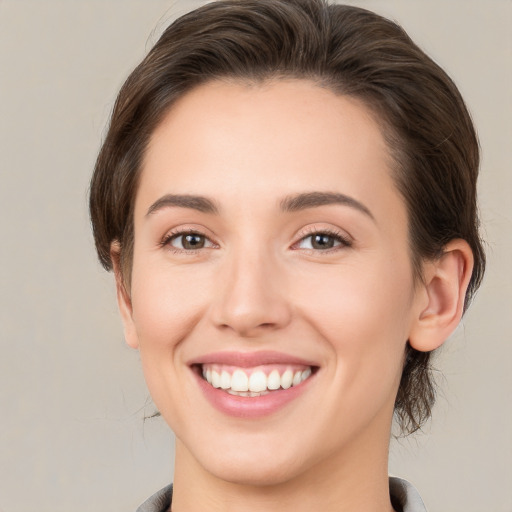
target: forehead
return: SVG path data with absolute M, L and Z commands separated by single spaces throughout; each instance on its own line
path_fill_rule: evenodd
M 359 200 L 372 200 L 371 195 L 382 195 L 383 188 L 396 195 L 391 175 L 392 159 L 374 115 L 363 103 L 356 99 L 340 95 L 307 80 L 289 80 L 254 84 L 217 81 L 200 86 L 185 95 L 176 102 L 155 131 L 147 148 L 136 203 L 136 210 L 147 206 L 163 193 L 197 193 L 216 196 L 220 200 L 245 197 L 272 200 L 273 196 L 302 192 L 306 189 L 346 193 Z

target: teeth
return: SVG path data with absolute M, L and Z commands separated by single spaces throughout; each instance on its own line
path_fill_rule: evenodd
M 249 390 L 252 392 L 259 392 L 267 390 L 267 378 L 263 371 L 257 371 L 252 373 L 249 379 Z
M 238 396 L 249 397 L 262 396 L 268 394 L 268 391 L 256 392 L 249 391 L 241 392 L 234 391 L 230 389 L 231 390 L 227 390 L 228 393 L 232 395 Z
M 221 387 L 221 379 L 219 373 L 214 370 L 213 369 L 211 376 L 212 382 L 213 387 L 217 388 Z
M 273 370 L 269 375 L 267 379 L 267 385 L 268 389 L 272 390 L 276 390 L 280 388 L 281 386 L 281 378 L 279 373 L 277 370 Z
M 302 380 L 302 373 L 301 371 L 297 371 L 293 376 L 292 382 L 292 386 L 297 386 Z
M 286 370 L 282 376 L 281 379 L 281 386 L 283 389 L 287 389 L 291 387 L 293 378 L 293 372 L 290 370 Z
M 215 388 L 219 388 L 224 390 L 231 394 L 239 396 L 247 396 L 251 397 L 264 395 L 271 391 L 282 389 L 288 389 L 293 386 L 297 386 L 312 375 L 312 368 L 307 368 L 303 370 L 281 369 L 282 375 L 278 369 L 274 369 L 267 375 L 262 369 L 254 369 L 249 375 L 241 368 L 234 369 L 230 367 L 231 373 L 219 365 L 205 365 L 202 370 L 203 378 Z
M 222 371 L 221 375 L 220 386 L 223 390 L 230 389 L 231 387 L 231 375 L 226 371 Z
M 312 372 L 311 369 L 312 368 L 308 368 L 302 372 L 302 376 L 301 377 L 302 381 L 303 381 L 310 377 Z
M 231 389 L 234 391 L 249 391 L 249 380 L 246 374 L 241 370 L 235 370 L 232 376 L 231 381 Z

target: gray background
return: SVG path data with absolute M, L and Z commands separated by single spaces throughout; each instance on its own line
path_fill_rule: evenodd
M 0 512 L 73 510 L 77 512 L 133 511 L 140 501 L 172 479 L 172 438 L 162 419 L 142 420 L 154 411 L 143 381 L 137 353 L 125 347 L 115 304 L 112 277 L 101 270 L 95 259 L 86 206 L 89 176 L 118 87 L 171 19 L 202 2 L 157 0 L 126 0 L 112 1 L 0 0 L 0 465 Z M 373 9 L 399 21 L 422 47 L 448 70 L 462 90 L 478 127 L 482 146 L 481 210 L 488 242 L 489 266 L 485 282 L 464 322 L 436 359 L 442 390 L 432 423 L 426 427 L 425 434 L 391 444 L 391 472 L 409 478 L 418 486 L 431 512 L 512 511 L 512 282 L 510 268 L 512 261 L 512 99 L 512 2 L 508 0 L 363 0 L 351 3 Z

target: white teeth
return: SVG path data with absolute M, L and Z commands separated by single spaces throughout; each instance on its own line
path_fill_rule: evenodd
M 232 376 L 231 381 L 231 389 L 234 391 L 249 391 L 249 380 L 246 374 L 241 370 L 235 370 Z
M 231 374 L 225 369 L 216 365 L 214 370 L 209 365 L 205 365 L 202 370 L 203 378 L 215 388 L 220 388 L 231 394 L 239 396 L 247 396 L 251 397 L 264 395 L 271 391 L 282 389 L 288 389 L 293 386 L 297 386 L 310 377 L 312 373 L 312 369 L 298 370 L 294 371 L 288 367 L 281 376 L 278 369 L 274 369 L 268 375 L 261 369 L 250 371 L 250 376 L 242 369 L 238 368 Z
M 263 371 L 257 371 L 252 373 L 249 379 L 249 391 L 254 392 L 259 392 L 267 390 L 267 378 Z
M 231 388 L 231 375 L 226 371 L 222 371 L 221 376 L 221 378 L 220 387 L 225 390 Z
M 292 386 L 297 386 L 302 380 L 302 372 L 300 371 L 298 371 L 294 374 L 292 382 Z
M 293 372 L 290 370 L 286 370 L 282 376 L 281 379 L 281 386 L 283 389 L 287 389 L 291 387 L 293 378 Z
M 268 394 L 268 391 L 258 392 L 244 391 L 246 392 L 240 392 L 229 389 L 227 392 L 232 395 L 237 396 L 249 397 L 262 396 Z
M 281 378 L 279 373 L 277 370 L 273 370 L 268 376 L 267 381 L 267 388 L 271 390 L 276 390 L 280 388 L 281 386 Z
M 219 374 L 219 373 L 214 370 L 213 369 L 211 376 L 212 382 L 213 387 L 217 388 L 221 387 L 221 378 Z

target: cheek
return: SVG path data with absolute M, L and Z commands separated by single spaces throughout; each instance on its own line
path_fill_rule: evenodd
M 189 269 L 173 269 L 163 265 L 160 269 L 158 263 L 150 263 L 141 270 L 134 273 L 132 281 L 133 316 L 140 344 L 141 353 L 148 349 L 159 351 L 169 351 L 179 345 L 180 341 L 190 333 L 196 323 L 201 319 L 207 299 L 208 291 L 204 285 L 209 281 L 197 271 L 192 276 Z
M 374 382 L 376 375 L 394 382 L 401 372 L 402 359 L 410 327 L 413 283 L 408 271 L 408 262 L 402 264 L 384 260 L 377 265 L 351 266 L 327 269 L 315 275 L 315 283 L 308 286 L 298 286 L 294 293 L 299 308 L 302 313 L 321 335 L 335 357 L 337 377 L 347 382 Z
M 206 289 L 200 286 L 204 277 L 197 273 L 192 277 L 189 272 L 177 271 L 154 261 L 135 270 L 132 281 L 133 317 L 139 341 L 139 351 L 145 380 L 155 405 L 175 431 L 180 431 L 180 418 L 184 416 L 177 411 L 185 409 L 193 412 L 193 407 L 188 401 L 187 394 L 183 392 L 183 380 L 188 370 L 183 363 L 183 343 L 194 329 L 203 316 L 206 299 Z

